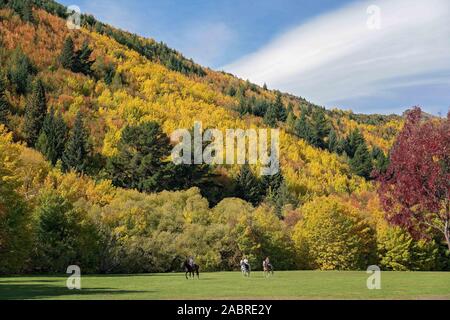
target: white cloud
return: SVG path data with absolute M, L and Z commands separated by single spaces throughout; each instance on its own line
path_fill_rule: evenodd
M 340 101 L 388 94 L 394 89 L 420 83 L 448 84 L 450 79 L 450 0 L 375 0 L 355 3 L 336 11 L 322 15 L 279 36 L 260 50 L 222 68 L 243 78 L 261 84 L 265 82 L 271 87 L 304 96 L 315 102 L 330 106 Z M 368 14 L 366 9 L 371 5 L 377 5 L 381 10 L 381 30 L 372 30 L 367 27 Z

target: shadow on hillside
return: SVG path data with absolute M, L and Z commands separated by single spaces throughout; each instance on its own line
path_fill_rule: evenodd
M 44 299 L 63 297 L 69 298 L 72 296 L 78 296 L 77 298 L 82 300 L 85 296 L 87 300 L 89 295 L 95 297 L 89 297 L 89 299 L 95 298 L 96 294 L 100 300 L 103 295 L 126 295 L 126 294 L 150 292 L 151 291 L 141 291 L 117 290 L 110 288 L 88 288 L 80 290 L 70 290 L 63 286 L 47 285 L 42 281 L 38 281 L 42 283 L 29 283 L 32 281 L 28 281 L 26 285 L 23 281 L 0 281 L 0 300 L 11 300 Z

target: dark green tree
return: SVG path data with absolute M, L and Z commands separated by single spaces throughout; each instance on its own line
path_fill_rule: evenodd
M 272 205 L 275 209 L 277 216 L 281 219 L 283 218 L 282 213 L 285 206 L 289 204 L 296 205 L 297 203 L 293 196 L 289 190 L 286 181 L 285 183 L 284 179 L 280 186 L 276 189 L 270 189 L 266 197 L 266 202 Z
M 92 66 L 95 61 L 91 60 L 91 55 L 93 51 L 89 46 L 87 42 L 84 42 L 80 50 L 75 51 L 75 59 L 73 71 L 77 73 L 81 73 L 88 76 L 92 75 Z
M 363 135 L 362 134 L 359 129 L 354 129 L 356 130 L 351 131 L 349 135 L 347 137 L 345 143 L 345 151 L 350 158 L 353 158 L 357 150 L 360 145 L 365 144 L 365 140 Z
M 262 190 L 261 185 L 258 179 L 254 174 L 248 164 L 246 164 L 241 167 L 241 169 L 236 179 L 236 190 L 235 192 L 236 196 L 250 203 L 255 206 L 256 206 L 261 202 L 262 198 Z
M 36 242 L 35 253 L 33 264 L 40 267 L 40 271 L 51 272 L 65 272 L 66 267 L 76 262 L 77 250 L 77 235 L 79 232 L 78 222 L 75 218 L 72 204 L 67 199 L 55 194 L 45 194 L 41 199 L 36 213 L 38 220 L 36 234 Z
M 273 128 L 277 127 L 278 115 L 277 109 L 276 109 L 274 104 L 270 104 L 268 107 L 264 116 L 264 123 L 269 126 Z
M 373 159 L 374 163 L 374 167 L 378 172 L 383 173 L 385 172 L 389 164 L 389 160 L 384 153 L 379 147 L 374 147 L 372 150 L 371 155 Z
M 32 6 L 32 1 L 25 1 L 20 11 L 20 15 L 23 21 L 28 22 L 33 23 L 34 21 Z
M 170 180 L 171 172 L 167 172 L 165 160 L 170 154 L 171 148 L 169 137 L 162 131 L 160 125 L 155 122 L 149 122 L 136 126 L 128 126 L 123 130 L 121 138 L 117 147 L 118 151 L 117 155 L 109 159 L 107 165 L 107 171 L 115 186 L 137 189 L 144 192 L 156 192 L 164 189 L 164 182 Z
M 373 169 L 372 162 L 372 158 L 367 147 L 365 143 L 363 143 L 358 146 L 353 158 L 350 161 L 350 166 L 353 172 L 358 175 L 367 179 L 371 178 L 371 173 Z
M 50 111 L 46 116 L 36 147 L 54 166 L 58 160 L 62 158 L 64 152 L 67 134 L 67 127 L 65 122 L 60 112 L 56 116 L 53 107 Z
M 23 132 L 27 142 L 30 147 L 34 147 L 38 139 L 46 116 L 47 110 L 46 98 L 44 86 L 41 80 L 39 79 L 34 82 L 31 97 L 30 97 L 25 109 L 25 118 Z
M 64 45 L 59 58 L 62 66 L 66 69 L 70 70 L 76 73 L 81 73 L 88 76 L 93 75 L 92 66 L 95 61 L 91 60 L 91 55 L 93 50 L 89 46 L 86 41 L 80 49 L 75 51 L 75 46 L 72 39 L 69 35 L 65 41 Z
M 17 94 L 25 94 L 29 91 L 28 87 L 32 77 L 36 74 L 36 68 L 28 57 L 22 51 L 19 46 L 12 54 L 8 64 L 8 79 L 13 86 Z
M 259 117 L 264 117 L 264 116 L 266 113 L 268 108 L 268 104 L 266 100 L 265 99 L 261 99 L 256 101 L 252 108 L 252 114 Z
M 4 78 L 0 72 L 0 124 L 7 125 L 8 123 L 8 117 L 10 113 L 9 104 L 6 98 L 5 92 L 6 88 L 6 84 Z
M 76 172 L 83 173 L 87 171 L 88 167 L 89 160 L 91 155 L 91 146 L 89 140 L 89 132 L 85 127 L 83 122 L 83 118 L 81 112 L 78 112 L 74 125 L 69 138 L 66 144 L 62 159 L 63 168 L 66 170 L 75 170 Z
M 15 13 L 19 15 L 22 20 L 26 22 L 34 22 L 33 14 L 32 9 L 32 1 L 26 0 L 11 0 L 9 1 L 4 1 L 9 4 L 8 5 Z
M 328 137 L 328 150 L 333 153 L 338 153 L 338 147 L 339 142 L 338 137 L 334 129 L 332 129 L 329 134 Z
M 73 40 L 71 36 L 68 36 L 65 40 L 60 56 L 60 60 L 61 64 L 65 69 L 72 70 L 74 69 L 75 59 L 75 49 Z
M 277 119 L 279 121 L 285 122 L 287 118 L 287 112 L 282 101 L 282 97 L 281 93 L 277 93 L 276 99 L 274 104 L 274 108 L 276 113 Z
M 266 175 L 262 176 L 261 181 L 261 186 L 265 195 L 267 195 L 269 192 L 278 190 L 284 182 L 285 180 L 283 175 L 281 171 L 280 171 L 274 175 Z
M 328 121 L 325 116 L 324 112 L 320 110 L 313 112 L 312 119 L 312 126 L 317 135 L 318 144 L 317 146 L 323 149 L 327 148 L 326 147 L 325 139 L 330 133 L 330 125 Z
M 304 112 L 302 112 L 301 116 L 297 120 L 295 124 L 294 131 L 297 136 L 313 146 L 318 147 L 319 145 L 319 140 L 317 136 L 317 134 L 313 127 L 311 125 Z

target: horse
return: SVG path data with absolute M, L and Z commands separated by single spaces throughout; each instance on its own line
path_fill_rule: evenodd
M 241 263 L 241 267 L 242 275 L 245 277 L 250 277 L 251 268 L 250 265 L 251 264 Z
M 187 259 L 183 264 L 183 267 L 185 271 L 185 275 L 186 279 L 189 279 L 190 278 L 195 279 L 195 275 L 196 273 L 198 280 L 199 278 L 199 267 L 198 265 L 194 263 L 193 267 L 188 261 Z M 188 277 L 188 273 L 189 274 L 189 278 Z
M 273 267 L 269 262 L 269 264 L 264 262 L 263 265 L 264 275 L 266 278 L 272 275 L 273 277 L 274 273 L 274 269 Z

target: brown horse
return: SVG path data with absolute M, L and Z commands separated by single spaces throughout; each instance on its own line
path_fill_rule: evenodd
M 193 278 L 191 279 L 195 279 L 195 275 L 196 273 L 198 280 L 199 278 L 199 267 L 198 265 L 194 263 L 194 264 L 192 267 L 188 260 L 185 260 L 184 264 L 183 262 L 183 267 L 185 271 L 185 275 L 186 279 Z M 189 273 L 189 278 L 188 276 Z
M 263 262 L 263 267 L 264 275 L 266 278 L 270 276 L 273 276 L 274 272 L 274 268 L 273 267 L 270 263 L 266 263 L 266 261 Z

